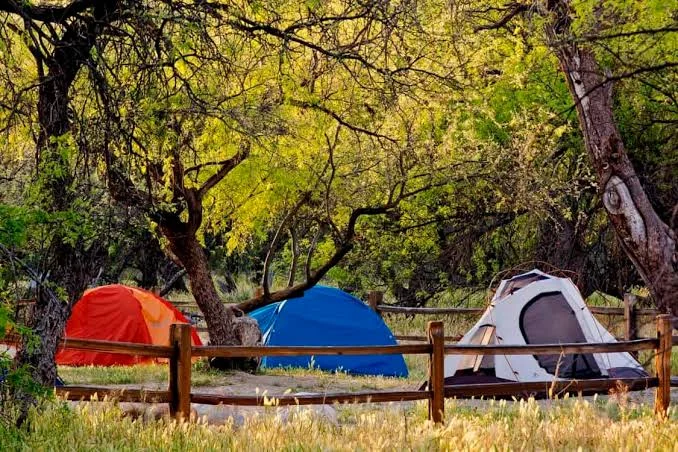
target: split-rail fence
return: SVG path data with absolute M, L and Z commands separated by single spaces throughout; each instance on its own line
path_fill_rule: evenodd
M 589 310 L 594 314 L 602 316 L 623 317 L 624 325 L 624 337 L 619 339 L 624 339 L 628 341 L 639 339 L 640 326 L 643 322 L 641 318 L 655 317 L 662 313 L 658 310 L 651 308 L 639 308 L 641 297 L 628 293 L 623 297 L 624 307 L 588 306 Z M 383 292 L 377 291 L 369 291 L 366 303 L 376 312 L 381 315 L 385 314 L 392 315 L 424 315 L 428 316 L 455 315 L 465 316 L 474 315 L 481 315 L 487 309 L 483 307 L 414 307 L 396 306 L 383 304 Z M 427 342 L 427 336 L 405 335 L 395 333 L 395 338 L 400 341 L 417 342 Z M 444 340 L 455 342 L 461 339 L 461 336 L 446 336 Z
M 170 328 L 170 346 L 165 346 L 76 339 L 63 340 L 62 345 L 71 348 L 169 359 L 169 382 L 167 390 L 123 389 L 92 386 L 64 386 L 56 388 L 57 394 L 70 400 L 100 400 L 107 395 L 122 401 L 168 403 L 172 415 L 179 419 L 190 418 L 191 403 L 260 406 L 271 405 L 299 405 L 345 403 L 394 402 L 428 400 L 430 419 L 437 423 L 443 422 L 445 397 L 522 397 L 537 393 L 553 396 L 569 393 L 587 393 L 602 392 L 621 387 L 631 391 L 656 387 L 654 406 L 657 416 L 666 416 L 670 401 L 672 345 L 678 343 L 678 336 L 672 337 L 671 316 L 661 315 L 656 318 L 657 338 L 638 339 L 613 343 L 580 343 L 529 345 L 489 345 L 481 346 L 445 344 L 444 326 L 442 321 L 429 321 L 427 328 L 427 343 L 380 346 L 193 346 L 191 342 L 191 327 L 186 324 L 173 324 Z M 268 356 L 329 355 L 366 355 L 370 354 L 417 354 L 428 355 L 429 367 L 428 384 L 425 389 L 414 390 L 358 392 L 271 396 L 221 395 L 191 391 L 192 360 L 196 357 L 246 358 Z M 444 386 L 444 355 L 529 355 L 632 352 L 653 349 L 655 357 L 655 377 L 622 379 L 559 380 L 526 383 L 514 382 Z
M 634 340 L 639 338 L 640 324 L 645 323 L 642 318 L 646 319 L 655 317 L 662 313 L 658 310 L 651 308 L 639 308 L 642 297 L 627 293 L 624 297 L 624 307 L 588 306 L 589 310 L 594 314 L 601 316 L 618 317 L 623 317 L 624 327 L 624 336 L 617 339 Z M 485 312 L 486 308 L 482 307 L 408 307 L 383 304 L 383 291 L 369 291 L 366 303 L 376 312 L 381 315 L 412 315 L 443 316 L 457 315 L 462 316 L 479 315 Z M 395 332 L 394 336 L 396 340 L 406 342 L 427 342 L 428 338 L 424 335 L 408 335 Z M 172 300 L 171 302 L 178 308 L 183 310 L 197 308 L 196 302 Z M 445 342 L 455 342 L 461 339 L 460 335 L 445 336 Z M 198 331 L 206 332 L 208 328 L 198 327 Z

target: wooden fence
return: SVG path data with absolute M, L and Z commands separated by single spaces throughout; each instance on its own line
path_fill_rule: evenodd
M 638 308 L 638 297 L 627 293 L 624 297 L 624 307 L 610 307 L 588 306 L 589 310 L 594 314 L 608 316 L 620 316 L 624 318 L 624 339 L 629 341 L 639 339 L 640 317 L 655 317 L 661 314 L 660 310 L 648 308 Z M 368 305 L 379 314 L 426 315 L 479 315 L 485 312 L 487 308 L 463 307 L 432 308 L 422 307 L 406 307 L 387 305 L 382 304 L 383 298 L 383 293 L 378 291 L 371 291 L 368 295 Z M 427 336 L 403 335 L 395 333 L 395 338 L 400 341 L 418 341 L 423 342 L 427 341 Z M 461 339 L 461 336 L 446 336 L 444 340 L 455 342 Z
M 639 308 L 641 298 L 632 294 L 624 294 L 624 307 L 612 307 L 588 306 L 589 310 L 594 314 L 598 315 L 616 317 L 623 317 L 624 323 L 624 337 L 617 339 L 634 340 L 639 338 L 639 326 L 643 323 L 641 318 L 654 317 L 662 313 L 658 310 L 651 308 Z M 396 306 L 383 304 L 384 293 L 380 291 L 369 291 L 366 303 L 375 311 L 381 315 L 386 314 L 417 315 L 479 315 L 485 312 L 486 307 L 447 307 L 443 308 L 411 307 Z M 394 336 L 396 340 L 408 342 L 428 342 L 428 337 L 424 335 L 406 335 L 395 332 Z M 198 308 L 194 301 L 171 301 L 179 309 Z M 461 339 L 460 335 L 445 336 L 445 342 L 455 342 Z M 198 332 L 208 332 L 207 327 L 197 327 Z
M 429 400 L 429 419 L 437 423 L 443 422 L 445 397 L 476 397 L 521 396 L 542 393 L 552 396 L 564 393 L 587 393 L 607 391 L 622 385 L 631 390 L 656 388 L 655 409 L 658 416 L 665 416 L 670 402 L 670 368 L 672 344 L 678 342 L 678 337 L 671 337 L 670 316 L 663 315 L 656 318 L 657 337 L 613 343 L 472 346 L 468 345 L 445 345 L 443 321 L 432 321 L 427 324 L 427 344 L 376 346 L 192 346 L 190 325 L 177 323 L 170 327 L 170 346 L 158 346 L 90 340 L 70 339 L 63 344 L 71 348 L 165 358 L 169 358 L 169 390 L 117 389 L 89 386 L 65 386 L 56 388 L 57 394 L 70 400 L 96 400 L 100 397 L 110 396 L 122 401 L 169 403 L 171 414 L 179 419 L 190 417 L 191 403 L 262 406 L 274 399 L 275 405 L 298 405 L 338 403 L 395 402 L 421 400 Z M 388 391 L 294 395 L 284 395 L 267 398 L 263 396 L 219 395 L 191 391 L 191 367 L 193 357 L 243 357 L 321 355 L 364 355 L 368 354 L 424 354 L 429 356 L 429 376 L 427 389 L 403 391 Z M 656 376 L 647 378 L 578 380 L 558 380 L 533 383 L 508 382 L 504 383 L 458 385 L 444 387 L 444 355 L 490 355 L 521 354 L 526 355 L 629 352 L 654 349 Z

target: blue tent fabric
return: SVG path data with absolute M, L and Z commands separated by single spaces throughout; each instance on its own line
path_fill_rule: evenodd
M 249 314 L 258 321 L 262 333 L 264 346 L 314 346 L 397 345 L 396 340 L 381 318 L 362 301 L 338 289 L 324 286 L 315 286 L 305 292 L 303 296 L 272 304 L 254 311 Z M 328 371 L 340 371 L 360 375 L 377 375 L 405 377 L 409 374 L 402 355 L 333 355 L 312 357 L 308 356 L 264 357 L 261 362 L 262 367 L 313 367 Z

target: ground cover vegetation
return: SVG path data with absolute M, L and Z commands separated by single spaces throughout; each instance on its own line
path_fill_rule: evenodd
M 389 302 L 407 305 L 467 302 L 457 292 L 488 288 L 498 272 L 536 261 L 571 273 L 586 297 L 597 290 L 615 295 L 641 285 L 659 309 L 678 315 L 675 233 L 676 222 L 677 22 L 675 1 L 538 0 L 513 2 L 383 1 L 275 2 L 128 0 L 5 1 L 0 7 L 0 335 L 11 328 L 26 337 L 14 363 L 3 355 L 0 371 L 31 377 L 4 379 L 21 405 L 21 419 L 27 419 L 37 396 L 31 381 L 48 386 L 55 381 L 54 353 L 72 306 L 87 287 L 134 277 L 140 285 L 162 291 L 189 289 L 206 322 L 212 344 L 238 344 L 252 326 L 243 316 L 247 311 L 298 293 L 322 280 L 363 294 L 370 289 L 386 290 Z M 261 292 L 238 289 L 240 274 L 251 274 Z M 22 317 L 22 298 L 35 298 L 31 316 Z M 221 303 L 227 293 L 239 294 L 234 308 Z
M 70 409 L 55 404 L 45 407 L 42 414 L 31 413 L 33 429 L 8 436 L 6 446 L 11 450 L 55 450 L 68 443 L 70 450 L 115 449 L 124 450 L 194 450 L 491 450 L 673 450 L 675 443 L 676 415 L 664 422 L 657 422 L 648 409 L 610 402 L 577 400 L 557 401 L 546 407 L 531 400 L 518 403 L 506 402 L 489 403 L 483 410 L 465 407 L 460 403 L 448 403 L 445 427 L 436 427 L 426 420 L 426 406 L 422 404 L 378 409 L 373 406 L 353 407 L 337 407 L 341 423 L 337 425 L 308 411 L 303 411 L 284 418 L 276 415 L 274 407 L 268 408 L 272 412 L 248 419 L 241 428 L 230 424 L 217 427 L 198 423 L 178 423 L 170 421 L 146 422 L 123 416 L 120 410 L 109 403 Z

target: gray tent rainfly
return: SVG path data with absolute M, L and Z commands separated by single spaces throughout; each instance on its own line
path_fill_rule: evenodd
M 573 343 L 616 342 L 615 338 L 597 321 L 585 304 L 576 286 L 567 278 L 558 278 L 536 270 L 525 273 L 501 282 L 488 308 L 477 323 L 464 335 L 458 344 L 481 345 L 501 344 L 512 345 Z M 564 379 L 618 378 L 647 377 L 646 373 L 640 364 L 628 353 L 545 355 L 469 355 L 465 356 L 449 355 L 445 361 L 445 385 L 499 382 L 537 382 Z

